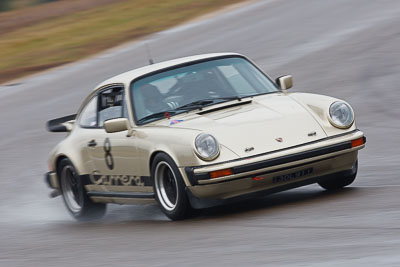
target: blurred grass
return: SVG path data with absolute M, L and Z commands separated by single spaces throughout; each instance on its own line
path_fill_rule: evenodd
M 54 19 L 47 20 L 6 33 L 0 36 L 0 82 L 22 76 L 40 70 L 74 61 L 105 49 L 145 35 L 160 31 L 183 22 L 192 18 L 242 0 L 171 0 L 167 1 L 159 0 L 130 0 L 74 13 Z

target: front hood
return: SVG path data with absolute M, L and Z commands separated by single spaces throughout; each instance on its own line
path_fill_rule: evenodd
M 203 111 L 182 116 L 173 117 L 170 122 L 166 121 L 160 122 L 159 125 L 197 130 L 214 135 L 220 144 L 226 147 L 241 157 L 244 157 L 281 149 L 309 142 L 326 137 L 325 133 L 321 127 L 306 109 L 288 96 L 282 93 L 278 93 L 254 97 L 250 103 L 237 106 L 220 109 L 213 111 L 216 106 L 207 108 Z M 223 104 L 228 106 L 239 102 L 232 102 L 234 101 L 218 105 L 219 108 Z M 247 98 L 242 100 L 242 104 L 251 99 Z

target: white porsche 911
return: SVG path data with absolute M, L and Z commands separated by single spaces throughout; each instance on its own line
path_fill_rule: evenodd
M 173 220 L 182 219 L 188 216 L 193 208 L 197 209 L 239 201 L 245 198 L 261 196 L 318 182 L 325 190 L 335 190 L 351 184 L 356 177 L 358 165 L 358 151 L 365 146 L 365 135 L 355 126 L 353 110 L 347 102 L 330 97 L 305 93 L 288 93 L 287 89 L 292 88 L 292 76 L 282 76 L 273 81 L 245 56 L 233 53 L 217 53 L 176 59 L 147 66 L 124 73 L 103 82 L 85 99 L 77 114 L 49 121 L 46 127 L 53 132 L 68 132 L 67 137 L 52 150 L 49 161 L 50 170 L 46 175 L 47 184 L 55 190 L 53 196 L 61 194 L 68 210 L 77 220 L 84 220 L 101 217 L 105 213 L 106 203 L 124 204 L 157 202 L 164 213 Z

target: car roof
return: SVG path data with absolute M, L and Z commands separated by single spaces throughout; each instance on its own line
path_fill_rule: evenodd
M 160 70 L 178 65 L 200 60 L 226 56 L 239 56 L 243 57 L 243 55 L 236 53 L 210 53 L 208 54 L 203 54 L 180 58 L 175 59 L 149 65 L 132 70 L 115 76 L 111 78 L 106 80 L 98 85 L 95 90 L 104 86 L 111 84 L 120 84 L 122 83 L 126 85 L 130 84 L 131 81 L 145 74 Z

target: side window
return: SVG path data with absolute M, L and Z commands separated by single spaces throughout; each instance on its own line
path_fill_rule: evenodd
M 129 121 L 129 118 L 127 104 L 124 100 L 123 103 L 124 101 L 123 106 L 123 112 L 122 117 L 127 118 Z
M 81 112 L 79 122 L 80 126 L 85 127 L 96 127 L 97 125 L 97 101 L 98 97 L 96 96 L 94 96 Z
M 123 117 L 123 88 L 113 88 L 102 92 L 99 95 L 98 123 L 99 127 L 103 127 L 105 121 L 110 119 Z

